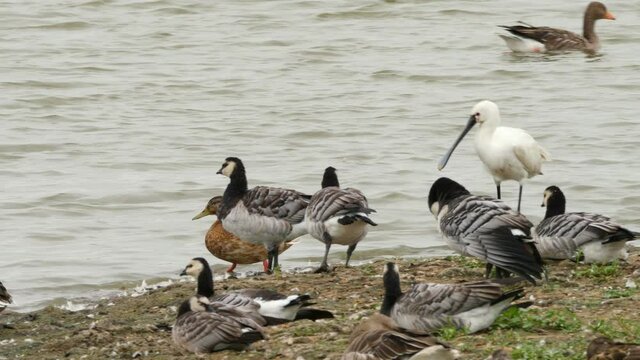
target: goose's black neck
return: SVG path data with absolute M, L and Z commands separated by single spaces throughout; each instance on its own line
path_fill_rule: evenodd
M 559 215 L 564 214 L 566 210 L 566 199 L 560 188 L 553 186 L 546 189 L 551 192 L 548 198 L 547 197 L 545 219 L 548 218 Z
M 183 302 L 178 309 L 177 316 L 178 317 L 190 311 L 191 311 L 190 306 L 190 300 L 187 300 Z
M 387 270 L 383 277 L 383 280 L 385 289 L 385 293 L 382 305 L 380 311 L 380 313 L 387 316 L 391 316 L 391 311 L 393 307 L 397 301 L 402 295 L 399 274 L 394 270 L 395 266 L 391 262 L 387 266 Z
M 210 268 L 208 263 L 204 263 L 203 269 L 198 276 L 197 281 L 197 294 L 209 298 L 213 296 L 214 294 L 213 276 Z
M 321 184 L 322 188 L 331 187 L 340 187 L 339 183 L 335 168 L 331 167 L 327 167 L 325 170 Z
M 234 169 L 230 176 L 230 181 L 223 195 L 223 202 L 220 210 L 218 214 L 219 219 L 224 219 L 228 213 L 245 194 L 248 190 L 248 187 L 245 169 L 242 163 L 238 160 Z

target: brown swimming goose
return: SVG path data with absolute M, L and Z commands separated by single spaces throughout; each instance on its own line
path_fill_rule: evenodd
M 232 273 L 238 264 L 251 264 L 259 262 L 263 262 L 264 272 L 268 271 L 267 251 L 263 245 L 250 243 L 239 238 L 233 234 L 225 230 L 220 220 L 216 220 L 211 226 L 205 236 L 205 245 L 211 254 L 218 258 L 233 263 L 227 270 L 227 273 Z M 219 207 L 223 200 L 222 196 L 215 196 L 209 200 L 204 210 L 194 217 L 192 221 L 208 215 L 216 215 Z M 280 243 L 278 249 L 279 254 L 280 254 L 296 243 L 292 240 Z
M 548 27 L 537 27 L 526 24 L 511 26 L 499 26 L 516 36 L 504 35 L 500 35 L 505 41 L 507 45 L 512 51 L 519 52 L 537 52 L 578 50 L 583 51 L 597 51 L 600 46 L 599 39 L 594 30 L 596 21 L 602 19 L 615 20 L 615 16 L 607 10 L 606 6 L 600 2 L 595 1 L 588 4 L 585 11 L 583 23 L 583 34 L 581 35 L 565 30 Z
M 459 353 L 448 345 L 427 333 L 415 332 L 401 328 L 388 316 L 376 313 L 356 327 L 351 334 L 348 346 L 342 356 L 341 360 L 387 360 L 404 359 L 426 350 L 425 358 L 437 360 L 448 359 L 452 360 L 459 357 Z
M 587 349 L 587 360 L 640 360 L 640 344 L 626 343 L 616 342 L 606 337 L 601 336 L 591 341 Z

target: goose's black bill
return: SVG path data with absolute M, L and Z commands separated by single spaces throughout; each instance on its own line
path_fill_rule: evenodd
M 442 170 L 446 165 L 449 159 L 453 152 L 461 141 L 476 123 L 476 115 L 471 115 L 465 127 L 462 132 L 451 147 L 439 161 L 438 164 L 438 170 Z

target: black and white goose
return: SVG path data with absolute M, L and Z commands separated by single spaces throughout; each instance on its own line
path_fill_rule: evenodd
M 267 325 L 274 325 L 292 321 L 307 319 L 312 321 L 334 317 L 330 311 L 308 308 L 312 304 L 310 295 L 306 294 L 302 295 L 297 294 L 291 295 L 282 294 L 275 291 L 263 289 L 244 289 L 223 294 L 215 295 L 214 291 L 213 276 L 208 263 L 204 258 L 193 258 L 186 266 L 181 275 L 190 275 L 197 279 L 197 294 L 208 298 L 213 302 L 226 304 L 230 306 L 239 307 L 248 311 L 254 309 L 267 320 Z
M 309 196 L 293 190 L 262 186 L 258 186 L 248 190 L 245 168 L 240 158 L 228 157 L 217 173 L 229 177 L 230 181 L 223 195 L 223 201 L 218 210 L 217 216 L 222 222 L 224 228 L 241 239 L 250 242 L 264 245 L 269 254 L 269 267 L 272 272 L 278 265 L 278 246 L 281 242 L 292 240 L 307 233 L 306 225 L 304 221 L 305 210 L 309 202 Z
M 428 201 L 431 212 L 436 218 L 439 229 L 445 238 L 448 246 L 453 250 L 465 256 L 473 256 L 487 263 L 487 277 L 493 265 L 497 268 L 499 277 L 503 271 L 517 274 L 535 284 L 535 279 L 541 279 L 543 272 L 542 260 L 531 238 L 530 230 L 533 225 L 525 216 L 515 211 L 502 202 L 491 197 L 471 195 L 462 185 L 446 177 L 442 177 L 435 181 L 430 190 Z
M 2 312 L 7 306 L 7 305 L 12 303 L 12 297 L 9 293 L 5 286 L 0 281 L 0 312 Z
M 510 290 L 505 290 L 505 285 L 488 280 L 453 284 L 422 283 L 414 284 L 405 294 L 401 291 L 399 271 L 397 265 L 389 261 L 386 265 L 383 277 L 385 295 L 380 312 L 385 315 L 390 316 L 399 326 L 416 331 L 433 332 L 451 324 L 458 328 L 465 329 L 472 333 L 488 328 L 507 307 L 511 306 L 513 301 L 523 296 L 523 287 L 516 287 Z
M 305 220 L 309 234 L 315 238 L 325 243 L 325 254 L 321 265 L 315 272 L 327 272 L 329 268 L 327 258 L 332 244 L 348 245 L 345 267 L 349 265 L 350 258 L 358 243 L 366 236 L 369 225 L 376 226 L 378 225 L 369 218 L 369 214 L 376 211 L 368 207 L 368 201 L 362 192 L 353 188 L 341 189 L 339 183 L 335 168 L 327 167 L 324 172 L 321 189 L 313 195 L 306 210 Z
M 350 337 L 348 345 L 340 360 L 385 360 L 408 359 L 420 354 L 422 359 L 439 360 L 453 360 L 459 357 L 459 353 L 447 344 L 427 333 L 411 331 L 398 326 L 390 317 L 380 314 L 374 314 L 359 324 L 353 331 Z
M 557 186 L 550 186 L 544 192 L 543 202 L 541 206 L 546 207 L 546 213 L 544 218 L 534 229 L 534 237 L 537 243 L 537 247 L 542 257 L 549 259 L 574 259 L 580 249 L 584 256 L 584 261 L 588 263 L 606 263 L 618 259 L 626 259 L 628 255 L 625 246 L 626 241 L 634 240 L 638 234 L 625 228 L 603 215 L 581 212 L 565 213 L 566 201 L 564 194 Z
M 217 306 L 211 309 L 211 303 L 206 297 L 192 296 L 179 307 L 176 321 L 172 329 L 172 338 L 177 345 L 188 351 L 200 354 L 229 349 L 240 350 L 246 349 L 250 344 L 265 338 L 262 326 L 252 318 L 232 307 Z

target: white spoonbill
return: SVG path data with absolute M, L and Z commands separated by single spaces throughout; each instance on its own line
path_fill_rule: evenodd
M 475 136 L 475 148 L 478 155 L 493 178 L 497 189 L 497 198 L 501 200 L 501 182 L 507 180 L 514 180 L 520 182 L 517 212 L 520 212 L 523 181 L 541 173 L 542 160 L 551 160 L 550 154 L 538 144 L 535 139 L 522 129 L 499 126 L 501 121 L 498 106 L 493 102 L 486 100 L 478 103 L 473 107 L 468 123 L 453 145 L 438 162 L 438 169 L 442 170 L 446 165 L 455 148 L 477 122 L 480 127 Z

